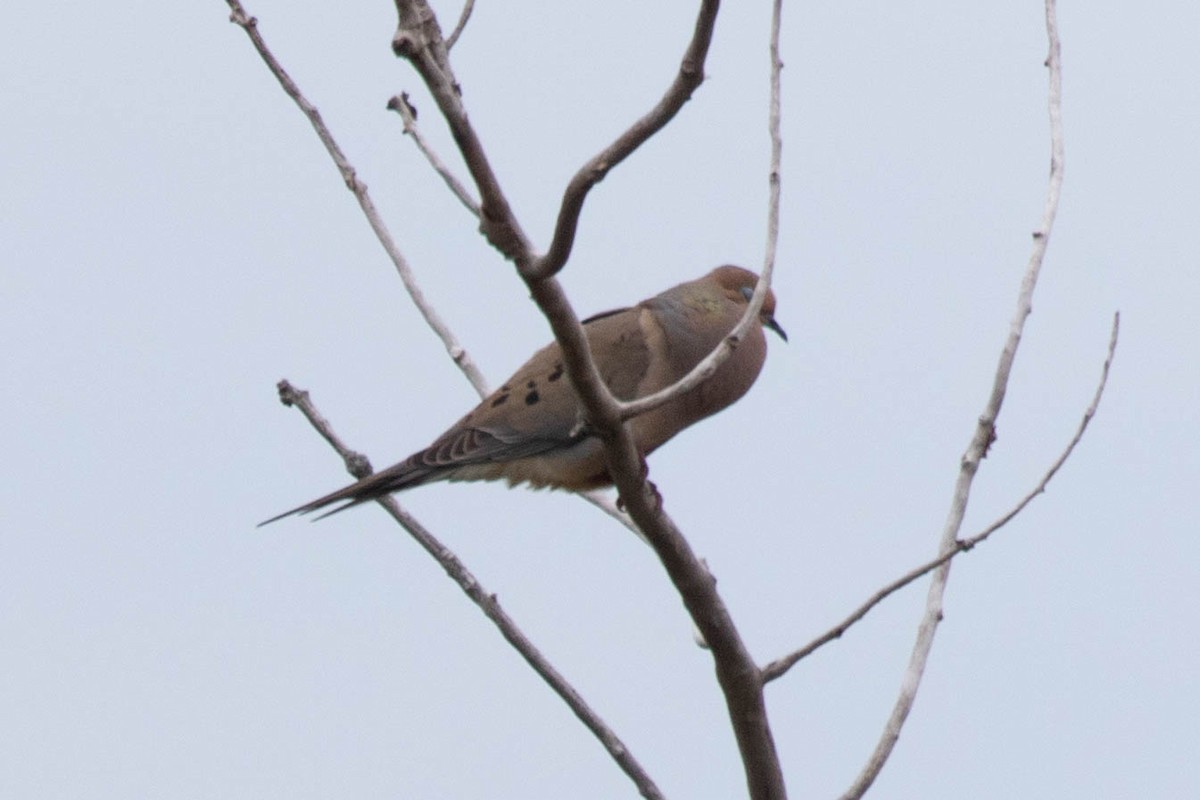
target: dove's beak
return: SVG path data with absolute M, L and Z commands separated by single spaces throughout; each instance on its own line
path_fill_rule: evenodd
M 767 315 L 762 315 L 761 319 L 763 326 L 773 331 L 786 342 L 788 341 L 788 337 L 785 331 L 779 323 L 775 320 L 773 316 Z

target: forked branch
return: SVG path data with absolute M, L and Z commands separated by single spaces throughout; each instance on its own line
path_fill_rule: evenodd
M 446 44 L 447 50 L 452 49 L 463 32 L 470 18 L 474 8 L 475 0 L 466 0 L 458 21 L 454 29 L 446 40 Z
M 620 408 L 598 374 L 578 319 L 554 275 L 568 257 L 584 196 L 603 174 L 669 121 L 692 90 L 668 90 L 668 99 L 636 124 L 606 152 L 613 163 L 595 159 L 591 173 L 585 168 L 564 194 L 565 213 L 561 214 L 552 262 L 538 258 L 505 197 L 464 108 L 435 15 L 424 0 L 396 0 L 400 23 L 392 44 L 396 54 L 412 62 L 441 111 L 480 194 L 483 216 L 480 229 L 492 244 L 514 262 L 562 348 L 565 368 L 592 428 L 604 442 L 609 472 L 630 515 L 649 539 L 712 653 L 753 798 L 761 800 L 786 797 L 780 765 L 768 724 L 759 671 L 739 635 L 710 575 L 663 509 L 661 499 L 644 477 L 641 460 L 623 423 Z M 685 64 L 683 86 L 701 79 L 718 3 L 703 1 Z
M 953 549 L 911 570 L 877 591 L 842 621 L 801 648 L 764 666 L 763 675 L 765 683 L 781 677 L 796 664 L 829 642 L 836 640 L 886 598 L 959 555 L 971 550 L 1013 519 L 1038 496 L 1045 492 L 1050 481 L 1065 463 L 1081 440 L 1097 410 L 1106 386 L 1118 341 L 1119 313 L 1114 315 L 1108 348 L 1097 388 L 1071 440 L 1043 475 L 1037 485 L 1007 512 L 974 536 L 956 541 Z
M 450 357 L 480 394 L 487 394 L 486 380 L 469 354 L 425 297 L 416 281 L 411 269 L 373 203 L 365 183 L 359 180 L 354 169 L 333 136 L 316 107 L 303 95 L 297 85 L 270 51 L 258 30 L 257 19 L 247 14 L 238 0 L 226 0 L 231 10 L 230 20 L 245 31 L 259 55 L 287 94 L 297 105 L 308 119 L 341 174 L 348 189 L 352 192 L 371 227 L 398 273 L 407 292 L 429 327 L 438 336 Z
M 454 554 L 405 511 L 391 497 L 379 501 L 389 512 L 445 570 L 493 622 L 503 635 L 592 732 L 646 798 L 661 798 L 662 794 L 626 746 L 540 653 Z M 407 264 L 375 210 L 364 185 L 354 177 L 355 173 L 316 109 L 303 95 L 272 54 L 257 29 L 257 20 L 246 14 L 238 0 L 226 0 L 232 10 L 231 20 L 246 32 L 257 51 L 286 92 L 298 105 L 312 124 L 366 214 L 375 232 L 399 271 L 410 294 L 430 325 L 443 339 L 451 355 L 481 395 L 487 394 L 486 383 L 469 358 L 421 295 Z M 317 412 L 306 391 L 295 390 L 286 380 L 277 385 L 281 401 L 286 405 L 298 407 L 314 427 L 342 457 L 350 473 L 359 480 L 370 475 L 373 469 L 366 457 L 346 447 L 334 433 L 330 424 Z M 588 500 L 626 524 L 631 524 L 604 499 L 589 496 Z
M 602 151 L 590 159 L 576 172 L 564 192 L 551 244 L 547 252 L 530 266 L 529 277 L 543 278 L 554 275 L 565 265 L 572 249 L 584 203 L 590 190 L 614 168 L 673 119 L 703 81 L 705 63 L 719 8 L 719 0 L 703 0 L 694 28 L 693 36 L 685 52 L 675 79 L 656 105 Z
M 781 74 L 783 65 L 780 57 L 779 42 L 781 23 L 782 0 L 775 0 L 773 5 L 769 52 L 770 56 L 770 103 L 768 124 L 771 146 L 771 154 L 768 181 L 767 233 L 762 270 L 752 298 L 737 325 L 715 350 L 710 353 L 679 381 L 653 394 L 620 404 L 622 419 L 628 420 L 661 406 L 690 391 L 711 377 L 725 360 L 729 358 L 758 316 L 772 279 L 778 243 L 781 184 L 780 177 L 782 153 L 781 120 Z
M 479 204 L 444 162 L 440 158 L 422 134 L 416 123 L 416 112 L 405 92 L 391 98 L 387 104 L 387 109 L 397 112 L 402 118 L 404 133 L 412 137 L 418 148 L 454 195 L 475 218 L 480 218 L 481 214 Z
M 1045 63 L 1049 72 L 1048 99 L 1051 143 L 1050 174 L 1041 224 L 1033 235 L 1033 247 L 1020 289 L 1016 308 L 995 374 L 991 391 L 961 462 L 950 508 L 938 548 L 939 557 L 954 551 L 966 510 L 973 479 L 994 438 L 995 424 L 1001 409 L 1012 367 L 1022 335 L 1024 324 L 1032 309 L 1032 299 L 1057 211 L 1063 178 L 1064 152 L 1061 112 L 1061 56 L 1054 0 L 1044 0 L 1049 53 Z M 877 744 L 863 769 L 843 796 L 843 800 L 857 800 L 869 789 L 889 757 L 913 704 L 942 614 L 944 593 L 949 578 L 950 560 L 934 569 L 924 612 L 898 698 Z

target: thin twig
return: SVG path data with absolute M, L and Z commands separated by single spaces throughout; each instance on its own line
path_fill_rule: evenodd
M 1114 316 L 1107 353 L 1098 386 L 1070 442 L 1043 475 L 1037 485 L 1007 512 L 974 536 L 955 542 L 953 549 L 911 570 L 877 591 L 842 621 L 801 648 L 764 666 L 763 677 L 766 683 L 784 675 L 796 664 L 826 644 L 837 639 L 887 597 L 960 554 L 971 550 L 1022 512 L 1036 497 L 1045 492 L 1049 483 L 1079 444 L 1091 420 L 1095 415 L 1106 386 L 1118 339 L 1119 327 L 1119 312 Z
M 770 93 L 768 123 L 771 152 L 768 180 L 768 200 L 767 233 L 762 273 L 768 284 L 775 264 L 779 236 L 780 214 L 782 145 L 781 126 L 781 81 L 783 65 L 780 54 L 780 36 L 782 20 L 782 0 L 773 0 L 769 51 L 770 63 Z
M 356 172 L 339 146 L 316 108 L 302 93 L 268 48 L 257 28 L 257 20 L 247 14 L 238 0 L 226 0 L 231 10 L 230 20 L 245 31 L 259 54 L 286 93 L 304 113 L 339 170 L 347 187 L 354 195 L 380 243 L 391 260 L 412 300 L 428 325 L 439 338 L 453 361 L 481 394 L 487 394 L 487 382 L 468 353 L 424 296 L 411 270 L 374 205 L 366 185 L 356 177 Z
M 494 594 L 489 593 L 455 554 L 443 544 L 389 495 L 378 501 L 388 512 L 448 574 L 495 625 L 503 636 L 520 654 L 539 676 L 555 691 L 602 744 L 612 757 L 635 784 L 643 797 L 659 800 L 664 796 L 627 747 L 571 685 L 540 652 L 501 607 Z M 329 423 L 315 408 L 307 391 L 296 389 L 285 379 L 278 384 L 280 400 L 286 405 L 297 407 L 315 428 L 339 453 L 357 480 L 372 474 L 369 463 L 365 457 L 346 446 L 335 433 Z
M 347 470 L 356 480 L 360 480 L 372 474 L 374 470 L 368 458 L 363 454 L 348 448 L 334 432 L 330 423 L 315 407 L 307 390 L 298 390 L 284 378 L 276 386 L 280 401 L 285 406 L 298 408 L 313 427 L 341 457 Z
M 618 507 L 613 499 L 598 490 L 578 494 L 580 497 L 608 515 L 634 534 L 645 543 L 649 544 L 648 539 L 628 515 Z
M 449 55 L 436 15 L 426 0 L 396 0 L 399 22 L 391 44 L 395 54 L 410 61 L 421 76 L 451 131 L 473 181 L 479 191 L 481 212 L 480 230 L 488 241 L 521 269 L 527 266 L 533 252 L 532 244 L 517 220 L 502 190 L 477 133 L 469 121 L 462 99 L 460 87 L 449 60 Z
M 381 502 L 396 519 L 444 568 L 497 626 L 505 637 L 597 737 L 645 798 L 662 798 L 661 792 L 626 747 L 565 680 L 541 655 L 500 608 L 494 597 L 483 590 L 462 563 L 390 497 Z M 245 30 L 258 52 L 287 93 L 305 113 L 352 190 L 381 242 L 396 266 L 415 304 L 446 345 L 449 353 L 481 396 L 488 395 L 486 382 L 464 349 L 460 347 L 429 304 L 425 302 L 407 264 L 375 210 L 364 185 L 355 179 L 353 170 L 314 106 L 308 101 L 269 50 L 257 29 L 257 19 L 248 16 L 237 0 L 227 0 L 232 10 L 231 20 Z M 359 480 L 368 476 L 374 471 L 365 456 L 346 447 L 334 433 L 330 424 L 313 406 L 306 391 L 298 391 L 285 380 L 277 386 L 281 401 L 286 405 L 299 407 L 313 426 L 341 456 L 349 472 Z M 640 529 L 605 496 L 588 494 L 587 500 L 641 536 Z
M 773 2 L 770 42 L 770 100 L 768 125 L 771 145 L 771 156 L 768 177 L 768 194 L 767 233 L 762 270 L 753 295 L 738 323 L 726 338 L 685 376 L 675 383 L 653 394 L 619 404 L 622 420 L 628 420 L 661 406 L 690 391 L 711 377 L 724 361 L 728 359 L 752 325 L 757 324 L 760 310 L 772 280 L 778 243 L 781 187 L 780 175 L 782 151 L 781 124 L 781 73 L 783 65 L 779 54 L 779 39 L 781 24 L 781 0 Z
M 787 797 L 782 774 L 767 718 L 759 670 L 736 629 L 710 575 L 665 512 L 657 492 L 646 482 L 641 459 L 622 421 L 619 408 L 598 373 L 578 319 L 554 275 L 558 267 L 543 272 L 532 247 L 506 199 L 466 113 L 435 15 L 425 0 L 395 0 L 400 21 L 392 45 L 398 56 L 408 59 L 421 76 L 447 122 L 480 195 L 483 214 L 480 227 L 487 240 L 514 262 L 562 348 L 566 371 L 592 427 L 604 442 L 609 472 L 630 515 L 647 536 L 711 651 L 743 762 L 751 797 L 761 800 Z M 703 59 L 707 51 L 718 5 L 716 0 L 703 1 L 682 71 L 689 81 L 703 75 Z M 635 135 L 617 141 L 630 150 L 668 121 L 675 111 L 660 104 L 661 115 L 644 117 L 632 129 Z M 564 207 L 581 202 L 594 179 L 578 176 L 564 195 Z M 570 236 L 557 236 L 555 259 L 564 264 L 571 247 Z M 559 215 L 572 233 L 579 208 Z M 623 150 L 612 154 L 617 161 L 629 154 Z M 602 175 L 611 165 L 595 165 Z M 679 103 L 691 92 L 684 87 Z
M 720 366 L 730 357 L 751 326 L 758 323 L 759 312 L 769 286 L 774 266 L 773 262 L 766 265 L 756 285 L 755 292 L 738 323 L 719 345 L 678 381 L 654 393 L 629 401 L 616 401 L 617 410 L 621 420 L 626 421 L 660 407 L 689 392 L 712 377 Z
M 304 112 L 358 200 L 370 224 L 395 266 L 412 300 L 433 331 L 443 342 L 452 360 L 464 374 L 481 398 L 490 394 L 487 382 L 470 356 L 424 296 L 409 266 L 374 207 L 364 184 L 354 178 L 355 172 L 315 107 L 306 99 L 298 87 L 274 57 L 257 30 L 257 20 L 246 13 L 238 0 L 226 0 L 232 9 L 231 21 L 244 29 L 262 58 L 286 92 Z M 414 139 L 465 206 L 478 218 L 480 213 L 479 207 L 448 169 L 439 169 L 440 161 L 431 149 L 427 147 L 415 126 L 415 116 L 405 97 L 391 99 L 398 107 L 387 106 L 401 114 L 407 133 L 411 123 Z M 644 538 L 642 533 L 625 513 L 609 498 L 597 493 L 584 494 L 586 500 L 639 536 Z
M 403 93 L 392 98 L 387 105 L 387 109 L 395 111 L 401 116 L 404 126 L 404 132 L 411 135 L 419 148 L 453 193 L 468 210 L 478 219 L 480 215 L 480 207 L 466 188 L 440 159 L 422 135 L 416 124 L 416 115 L 407 95 Z M 640 538 L 646 539 L 627 514 L 620 510 L 612 499 L 598 492 L 580 494 L 585 500 L 617 521 Z M 486 387 L 475 386 L 481 397 L 487 397 Z M 469 14 L 470 4 L 463 12 Z
M 458 200 L 479 220 L 481 212 L 478 201 L 473 198 L 468 190 L 439 157 L 421 133 L 416 123 L 416 114 L 406 92 L 391 98 L 385 107 L 398 113 L 403 121 L 403 132 L 411 136 L 419 149 Z
M 467 0 L 461 13 L 458 21 L 454 29 L 446 39 L 446 48 L 448 51 L 452 49 L 461 35 L 472 14 L 475 3 L 475 0 Z
M 591 189 L 628 156 L 671 121 L 704 80 L 704 67 L 719 7 L 719 0 L 702 0 L 691 40 L 684 55 L 675 79 L 655 106 L 614 141 L 582 166 L 569 182 L 562 199 L 551 244 L 545 255 L 537 259 L 530 266 L 527 277 L 543 278 L 555 275 L 566 263 L 572 250 L 584 202 Z
M 939 545 L 939 555 L 953 552 L 966 510 L 973 479 L 995 435 L 995 427 L 1025 322 L 1032 309 L 1032 298 L 1057 211 L 1063 178 L 1064 152 L 1061 110 L 1061 56 L 1054 0 L 1044 0 L 1049 51 L 1046 63 L 1049 73 L 1048 98 L 1051 146 L 1050 173 L 1041 226 L 1033 233 L 1033 248 L 1021 286 L 1017 306 L 995 375 L 991 392 L 971 440 L 962 458 L 951 506 Z M 936 629 L 943 615 L 943 599 L 951 568 L 948 560 L 934 570 L 928 594 L 926 607 L 897 700 L 878 743 L 863 769 L 843 796 L 843 800 L 857 800 L 869 789 L 890 756 L 915 699 L 932 646 Z

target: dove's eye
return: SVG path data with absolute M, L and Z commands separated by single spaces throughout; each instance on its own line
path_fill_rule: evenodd
M 742 287 L 741 292 L 745 300 L 749 301 L 753 294 L 753 288 L 749 287 Z

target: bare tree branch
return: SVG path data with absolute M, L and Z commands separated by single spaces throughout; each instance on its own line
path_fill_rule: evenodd
M 953 549 L 911 570 L 877 591 L 842 621 L 801 648 L 764 666 L 763 671 L 764 682 L 769 682 L 782 676 L 796 664 L 826 644 L 837 639 L 887 597 L 957 556 L 971 550 L 1013 519 L 1038 496 L 1044 493 L 1050 481 L 1065 463 L 1081 440 L 1091 420 L 1095 415 L 1107 383 L 1118 340 L 1119 313 L 1114 316 L 1107 353 L 1098 386 L 1072 438 L 1062 452 L 1043 475 L 1038 484 L 1007 512 L 974 536 L 955 542 Z
M 719 7 L 719 0 L 703 0 L 694 28 L 693 37 L 686 50 L 676 78 L 657 104 L 611 144 L 583 165 L 569 182 L 563 197 L 551 245 L 546 254 L 531 265 L 529 275 L 533 277 L 548 277 L 556 274 L 565 264 L 571 252 L 584 202 L 591 189 L 610 171 L 673 119 L 704 79 L 704 66 Z
M 486 590 L 458 557 L 395 501 L 391 495 L 378 501 L 391 515 L 446 572 L 496 626 L 502 635 L 519 653 L 540 677 L 557 693 L 580 720 L 596 737 L 636 786 L 644 798 L 659 800 L 664 796 L 627 747 L 571 685 L 540 652 L 501 607 L 495 596 Z M 334 432 L 328 422 L 315 408 L 307 391 L 296 389 L 285 379 L 278 384 L 279 396 L 284 405 L 297 407 L 321 435 L 330 443 L 343 459 L 352 475 L 357 479 L 367 477 L 373 471 L 366 457 L 347 447 Z
M 404 132 L 412 136 L 418 147 L 454 194 L 473 216 L 480 218 L 480 207 L 466 188 L 442 161 L 425 139 L 416 124 L 416 115 L 407 95 L 402 93 L 390 99 L 386 108 L 397 112 L 403 120 Z M 628 516 L 616 506 L 612 499 L 599 492 L 590 492 L 579 495 L 585 500 L 620 523 L 643 540 L 644 536 Z M 487 385 L 473 384 L 481 397 L 487 397 Z M 464 14 L 469 14 L 469 4 Z
M 1032 310 L 1032 298 L 1057 211 L 1063 177 L 1064 151 L 1061 109 L 1061 55 L 1054 0 L 1044 0 L 1049 53 L 1045 63 L 1049 72 L 1048 98 L 1051 146 L 1050 175 L 1041 225 L 1033 234 L 1033 248 L 1020 290 L 1017 306 L 997 368 L 991 392 L 971 440 L 962 458 L 951 506 L 939 545 L 939 556 L 954 550 L 965 513 L 974 477 L 995 436 L 995 423 L 1000 412 L 1025 321 Z M 898 698 L 879 741 L 864 768 L 843 796 L 844 800 L 861 798 L 872 785 L 891 753 L 914 701 L 943 611 L 943 600 L 951 563 L 947 561 L 936 568 L 931 581 L 925 610 Z
M 452 360 L 481 394 L 487 394 L 486 380 L 468 353 L 424 296 L 409 266 L 375 207 L 365 184 L 357 178 L 355 170 L 335 140 L 315 106 L 305 98 L 295 83 L 271 53 L 257 29 L 257 20 L 247 14 L 238 0 L 226 0 L 231 10 L 230 20 L 246 32 L 258 53 L 286 93 L 297 105 L 308 119 L 339 170 L 348 188 L 354 195 L 373 230 L 395 267 L 409 295 L 428 325 L 441 340 Z
M 465 207 L 478 219 L 481 213 L 478 203 L 470 196 L 469 192 L 442 161 L 424 138 L 416 124 L 416 114 L 406 94 L 400 94 L 390 99 L 386 108 L 397 112 L 402 117 L 405 133 L 412 135 L 419 148 L 450 189 Z M 624 512 L 620 510 L 610 498 L 599 492 L 590 492 L 579 495 L 585 500 L 617 521 L 640 538 L 645 539 L 644 535 Z M 477 386 L 476 388 L 482 398 L 487 395 L 486 387 Z M 469 15 L 473 0 L 464 10 L 464 14 Z M 465 22 L 465 18 L 460 21 L 460 26 Z
M 766 291 L 761 285 L 764 281 L 768 286 L 775 262 L 778 246 L 780 215 L 782 145 L 781 126 L 781 76 L 783 65 L 780 55 L 780 37 L 782 21 L 782 0 L 773 0 L 769 50 L 770 68 L 770 93 L 768 119 L 768 128 L 771 145 L 770 165 L 768 176 L 768 201 L 767 232 L 762 274 L 766 280 L 760 279 L 760 286 L 756 287 L 755 293 Z
M 782 773 L 767 722 L 759 672 L 736 631 L 708 573 L 662 510 L 657 492 L 644 481 L 641 460 L 620 420 L 619 409 L 598 376 L 578 320 L 554 277 L 539 279 L 529 270 L 536 256 L 511 210 L 464 110 L 435 15 L 423 0 L 397 0 L 400 24 L 392 45 L 397 53 L 410 59 L 424 79 L 447 122 L 481 195 L 481 230 L 494 245 L 515 262 L 564 349 L 567 370 L 592 423 L 606 441 L 611 470 L 632 517 L 648 535 L 714 655 L 719 681 L 724 692 L 754 798 L 784 798 Z M 691 52 L 702 58 L 707 50 L 717 3 L 705 2 Z M 315 112 L 293 87 L 288 93 L 304 108 L 327 144 L 332 142 Z M 258 49 L 287 90 L 291 82 L 261 45 Z M 253 23 L 243 13 L 239 16 L 252 40 L 257 39 Z M 346 174 L 348 186 L 358 186 L 352 171 Z M 228 0 L 238 22 L 240 5 Z M 689 65 L 701 76 L 702 61 Z
M 285 91 L 304 112 L 358 201 L 376 235 L 395 266 L 412 300 L 433 331 L 442 341 L 453 362 L 459 367 L 480 397 L 485 397 L 489 391 L 486 380 L 470 356 L 424 296 L 407 261 L 402 255 L 370 199 L 366 185 L 356 179 L 355 172 L 315 107 L 303 94 L 271 52 L 257 30 L 257 19 L 247 14 L 238 0 L 227 0 L 232 11 L 230 20 L 245 30 L 259 54 Z M 407 133 L 410 125 L 420 148 L 459 198 L 477 218 L 480 214 L 479 207 L 448 169 L 439 168 L 440 161 L 432 150 L 423 144 L 424 140 L 415 126 L 415 116 L 402 95 L 388 103 L 389 108 L 401 114 Z M 640 537 L 644 536 L 627 514 L 618 509 L 612 500 L 602 494 L 593 492 L 582 495 L 585 500 L 613 518 Z
M 475 0 L 467 0 L 461 13 L 458 21 L 454 29 L 446 40 L 446 46 L 447 50 L 452 49 L 464 30 L 470 18 L 474 8 Z
M 580 497 L 608 515 L 621 524 L 648 545 L 649 543 L 645 536 L 629 516 L 619 508 L 611 497 L 598 490 L 579 494 Z
M 564 700 L 572 710 L 597 737 L 646 798 L 658 798 L 663 796 L 628 749 L 530 643 L 500 608 L 494 597 L 487 594 L 457 558 L 393 500 L 380 501 L 396 519 L 447 571 L 495 624 L 534 669 Z M 314 106 L 307 100 L 270 51 L 258 31 L 256 19 L 247 15 L 238 0 L 226 0 L 232 9 L 231 20 L 245 30 L 258 52 L 287 93 L 307 116 L 360 204 L 377 236 L 392 259 L 410 295 L 430 326 L 443 340 L 451 356 L 482 397 L 488 392 L 485 380 L 468 355 L 424 298 L 406 261 L 400 253 L 369 198 L 365 185 L 356 179 L 354 171 Z M 342 457 L 349 472 L 360 480 L 374 471 L 366 457 L 345 447 L 309 400 L 307 392 L 295 390 L 286 380 L 278 385 L 282 403 L 300 408 L 310 422 Z M 587 495 L 587 500 L 641 536 L 641 532 L 609 499 L 599 495 Z
M 770 87 L 769 130 L 771 145 L 771 158 L 768 179 L 768 226 L 763 267 L 753 296 L 737 325 L 715 350 L 710 353 L 679 381 L 653 394 L 634 400 L 619 403 L 622 420 L 628 420 L 661 406 L 690 391 L 711 377 L 724 361 L 728 359 L 752 325 L 756 324 L 759 313 L 772 279 L 778 243 L 781 186 L 780 177 L 782 150 L 780 96 L 781 71 L 783 66 L 779 52 L 779 39 L 781 24 L 781 0 L 774 0 L 770 39 Z
M 522 270 L 527 268 L 533 249 L 529 239 L 517 221 L 462 103 L 459 85 L 449 62 L 448 51 L 435 14 L 425 0 L 396 0 L 399 23 L 391 45 L 395 54 L 410 61 L 424 81 L 440 111 L 447 123 L 480 195 L 481 217 L 480 230 L 488 241 Z
M 313 427 L 341 457 L 347 470 L 356 480 L 360 480 L 372 474 L 374 470 L 368 458 L 363 454 L 348 448 L 334 432 L 328 420 L 320 414 L 311 400 L 308 391 L 296 389 L 288 380 L 284 379 L 277 384 L 279 399 L 284 406 L 298 408 Z
M 774 266 L 773 259 L 766 264 L 747 307 L 737 324 L 721 343 L 680 380 L 654 393 L 629 401 L 615 400 L 620 419 L 626 421 L 666 404 L 707 381 L 732 354 L 752 325 L 757 324 L 760 310 L 769 288 Z
M 627 511 L 650 541 L 711 651 L 743 762 L 751 796 L 757 800 L 786 797 L 782 773 L 768 723 L 760 673 L 740 637 L 710 575 L 691 550 L 687 542 L 662 509 L 661 498 L 644 477 L 643 462 L 621 420 L 620 409 L 597 372 L 578 319 L 551 270 L 537 269 L 538 259 L 513 214 L 464 110 L 435 15 L 424 0 L 396 0 L 400 25 L 392 41 L 395 53 L 413 63 L 440 108 L 480 193 L 483 212 L 481 230 L 492 244 L 513 261 L 562 348 L 566 370 L 594 432 L 604 441 L 609 471 Z M 710 0 L 703 2 L 690 53 L 701 59 L 706 54 L 718 3 Z M 671 111 L 623 146 L 633 148 L 669 120 Z M 703 75 L 703 62 L 686 63 L 687 74 Z M 562 239 L 558 256 L 564 263 L 571 246 Z M 581 204 L 585 189 L 578 194 Z
M 406 92 L 391 98 L 387 104 L 387 109 L 395 111 L 400 115 L 403 121 L 403 132 L 411 136 L 419 149 L 459 201 L 478 219 L 481 213 L 478 202 L 472 197 L 467 189 L 441 160 L 425 139 L 416 124 L 416 114 Z

